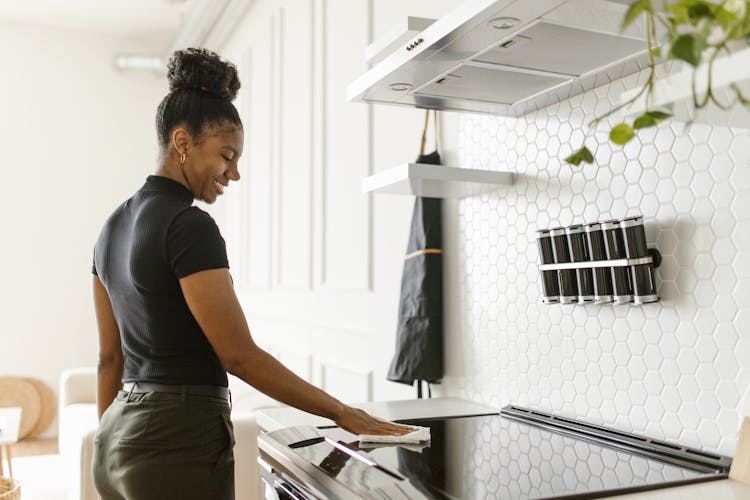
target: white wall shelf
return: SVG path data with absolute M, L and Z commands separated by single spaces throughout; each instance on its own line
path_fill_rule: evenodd
M 675 118 L 684 121 L 692 121 L 722 126 L 750 128 L 750 112 L 740 104 L 736 104 L 726 111 L 712 105 L 696 112 L 693 106 L 691 85 L 692 68 L 685 64 L 681 70 L 673 74 L 660 78 L 655 82 L 650 107 L 652 109 L 672 105 Z M 747 98 L 750 93 L 750 46 L 716 59 L 714 65 L 712 79 L 712 87 L 722 102 L 735 102 L 734 94 L 728 86 L 734 82 L 741 88 Z M 646 100 L 644 95 L 624 110 L 628 116 L 638 115 L 646 109 Z M 705 89 L 708 76 L 708 65 L 704 63 L 697 69 L 696 85 L 697 89 Z M 626 102 L 638 93 L 639 88 L 621 93 L 620 102 Z
M 362 189 L 364 193 L 371 192 L 412 195 L 416 196 L 440 198 L 452 198 L 470 196 L 496 190 L 502 186 L 512 185 L 514 180 L 513 173 L 507 172 L 449 167 L 441 165 L 414 163 L 405 163 L 362 179 Z

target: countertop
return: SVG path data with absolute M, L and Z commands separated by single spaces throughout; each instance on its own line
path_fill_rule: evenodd
M 425 418 L 437 416 L 454 416 L 500 413 L 498 409 L 456 398 L 432 398 L 430 399 L 421 399 L 362 403 L 353 405 L 373 415 L 386 420 Z M 332 420 L 309 414 L 291 407 L 278 407 L 259 410 L 256 414 L 256 420 L 262 430 L 268 432 L 286 427 L 305 425 L 320 427 L 328 427 L 336 425 Z
M 498 409 L 458 398 L 433 398 L 429 399 L 361 403 L 353 405 L 381 418 L 391 420 L 447 416 L 500 413 Z M 750 500 L 750 485 L 727 479 L 691 485 L 609 497 L 614 500 L 671 500 L 696 499 L 715 500 L 719 499 L 736 500 Z M 310 425 L 318 427 L 335 426 L 334 422 L 328 419 L 309 414 L 290 407 L 279 407 L 259 410 L 256 415 L 257 422 L 263 431 L 268 432 L 289 426 Z

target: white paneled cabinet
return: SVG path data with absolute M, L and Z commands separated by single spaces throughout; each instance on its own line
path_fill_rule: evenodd
M 353 106 L 347 101 L 345 89 L 350 79 L 366 69 L 362 48 L 369 43 L 369 0 L 328 0 L 321 3 L 324 13 L 323 35 L 324 103 L 322 118 L 324 131 L 321 180 L 323 190 L 322 247 L 322 286 L 333 291 L 366 292 L 370 290 L 371 248 L 371 206 L 368 199 L 357 189 L 362 177 L 368 174 L 371 168 L 371 131 L 370 110 L 369 106 Z
M 275 211 L 277 221 L 274 243 L 274 286 L 307 291 L 312 287 L 312 260 L 310 250 L 312 246 L 312 167 L 311 163 L 312 141 L 312 101 L 311 97 L 312 79 L 312 1 L 286 0 L 278 2 L 273 14 L 274 50 L 273 72 L 275 77 L 274 114 L 275 120 L 273 161 L 272 168 L 275 175 Z
M 394 348 L 399 288 L 411 214 L 411 200 L 383 203 L 361 193 L 361 179 L 393 164 L 383 158 L 413 159 L 416 155 L 423 117 L 421 110 L 406 109 L 383 113 L 365 105 L 346 102 L 346 85 L 367 69 L 363 52 L 369 43 L 404 17 L 403 2 L 389 0 L 257 0 L 250 9 L 221 53 L 239 66 L 243 85 L 237 103 L 245 125 L 245 150 L 241 164 L 242 181 L 225 197 L 226 209 L 219 222 L 227 243 L 236 287 L 256 342 L 269 347 L 300 375 L 349 402 L 377 399 L 401 399 L 414 396 L 411 388 L 384 380 Z M 410 1 L 408 14 L 437 18 L 459 5 L 461 0 Z M 457 136 L 443 136 L 444 156 L 455 156 Z M 444 128 L 454 131 L 452 116 Z
M 273 209 L 274 205 L 274 145 L 272 141 L 275 122 L 275 96 L 278 92 L 273 69 L 274 53 L 274 19 L 270 18 L 264 23 L 260 23 L 250 35 L 251 40 L 240 61 L 243 86 L 242 94 L 243 104 L 240 108 L 245 125 L 245 154 L 242 160 L 242 170 L 243 180 L 241 184 L 243 203 L 237 207 L 238 220 L 235 237 L 239 237 L 240 246 L 235 257 L 244 265 L 239 287 L 265 290 L 270 288 L 272 282 L 274 231 Z

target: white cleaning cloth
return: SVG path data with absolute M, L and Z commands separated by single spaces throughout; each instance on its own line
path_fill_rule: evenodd
M 430 440 L 430 428 L 426 427 L 412 426 L 407 426 L 415 430 L 403 435 L 358 435 L 359 442 L 395 443 L 416 443 L 425 442 Z
M 427 442 L 413 443 L 382 443 L 364 442 L 360 442 L 359 449 L 367 452 L 385 447 L 391 448 L 395 445 L 398 445 L 398 448 L 408 450 L 417 453 L 422 453 L 424 449 L 429 448 L 431 443 L 428 440 Z

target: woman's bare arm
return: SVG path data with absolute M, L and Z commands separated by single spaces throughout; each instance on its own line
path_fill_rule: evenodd
M 318 388 L 303 380 L 266 352 L 257 346 L 251 336 L 244 314 L 234 291 L 228 269 L 215 269 L 201 272 L 182 278 L 180 282 L 188 306 L 206 335 L 226 370 L 274 399 L 308 412 L 334 420 L 341 427 L 355 434 L 404 434 L 409 428 L 381 421 L 358 409 L 347 406 Z
M 120 331 L 115 319 L 111 303 L 107 291 L 97 276 L 93 276 L 93 289 L 94 301 L 99 337 L 99 353 L 97 371 L 97 403 L 98 415 L 100 419 L 104 412 L 113 401 L 122 386 L 123 366 L 123 357 L 120 340 Z

